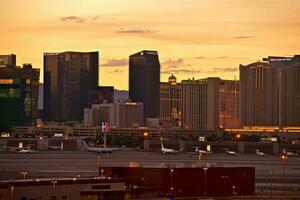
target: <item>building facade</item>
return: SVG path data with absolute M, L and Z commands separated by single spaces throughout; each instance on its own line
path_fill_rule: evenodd
M 159 118 L 160 112 L 160 78 L 160 65 L 157 51 L 145 51 L 145 50 L 132 55 L 129 58 L 129 97 L 131 101 L 135 102 L 139 102 L 143 103 L 144 107 L 144 118 Z
M 108 122 L 111 127 L 120 127 L 124 128 L 129 127 L 136 127 L 143 126 L 143 104 L 135 102 L 118 102 L 114 103 L 98 104 L 93 104 L 91 108 L 84 109 L 84 126 L 87 127 L 99 126 L 100 122 Z
M 16 66 L 16 55 L 14 54 L 11 54 L 7 55 L 0 55 L 0 66 Z
M 298 55 L 292 57 L 277 57 L 271 56 L 262 60 L 265 62 L 259 62 L 246 65 L 240 65 L 241 97 L 241 107 L 240 111 L 241 115 L 241 124 L 244 126 L 277 126 L 281 127 L 288 126 L 300 126 L 300 85 L 299 87 L 300 79 L 300 56 Z
M 201 80 L 203 79 L 197 80 L 194 79 L 190 80 L 184 80 L 181 82 L 182 88 L 182 119 L 183 127 L 188 129 L 199 130 L 207 129 L 207 94 L 208 90 L 207 85 L 207 80 Z
M 84 111 L 84 126 L 90 126 L 88 127 L 98 126 L 102 122 L 108 122 L 111 126 L 115 126 L 116 125 L 115 114 L 115 107 L 114 103 L 105 103 L 103 104 L 93 104 L 91 108 L 85 108 Z
M 181 84 L 177 82 L 177 78 L 173 75 L 169 77 L 168 82 L 161 82 L 160 85 L 160 122 L 163 127 L 172 127 L 181 126 Z
M 143 126 L 144 117 L 143 116 L 143 103 L 131 102 L 124 102 L 122 103 L 117 103 L 116 106 L 116 123 L 118 127 L 127 128 L 134 127 L 138 127 Z
M 194 79 L 190 80 L 185 80 L 181 82 L 182 94 L 182 116 L 183 126 L 186 128 L 196 130 L 211 130 L 216 131 L 220 129 L 227 128 L 235 128 L 239 127 L 239 82 L 235 80 L 223 80 L 219 78 L 213 77 L 209 77 L 209 78 L 197 80 Z
M 7 65 L 6 67 L 0 67 L 0 132 L 7 131 L 11 132 L 15 126 L 26 125 L 32 125 L 35 121 L 37 117 L 38 109 L 38 103 L 39 81 L 39 69 L 34 69 L 31 64 L 24 64 L 23 68 L 14 66 Z
M 44 56 L 44 118 L 48 121 L 79 121 L 83 119 L 84 108 L 88 106 L 89 102 L 89 97 L 92 91 L 97 91 L 98 87 L 99 57 L 99 52 L 64 52 L 62 53 L 45 53 Z
M 239 99 L 240 93 L 240 85 L 238 80 L 224 80 L 220 79 L 219 84 L 219 123 L 221 128 L 229 129 L 234 128 L 239 128 L 240 126 L 240 120 L 239 105 L 240 97 Z

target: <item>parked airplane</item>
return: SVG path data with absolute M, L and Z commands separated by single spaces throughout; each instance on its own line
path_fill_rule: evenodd
M 7 152 L 16 152 L 20 151 L 20 148 L 18 147 L 3 147 L 3 150 Z
M 256 150 L 256 155 L 259 156 L 265 156 L 268 155 L 264 153 L 257 149 Z
M 54 150 L 57 151 L 62 150 L 62 147 L 60 146 L 49 146 L 48 144 L 47 148 L 50 150 Z
M 98 147 L 90 147 L 83 139 L 82 142 L 84 150 L 92 152 L 103 153 L 112 153 L 114 151 L 118 150 L 118 148 L 114 148 Z
M 287 156 L 297 156 L 298 154 L 297 153 L 289 152 L 284 149 L 283 150 L 283 154 Z
M 201 148 L 196 147 L 195 150 L 196 153 L 205 154 L 209 154 L 212 153 L 204 150 L 199 149 Z
M 182 151 L 182 149 L 178 150 L 168 148 L 164 148 L 163 142 L 161 140 L 161 151 L 165 154 L 174 154 L 178 153 Z
M 228 149 L 225 149 L 225 153 L 231 155 L 237 155 L 238 153 L 234 151 L 228 151 Z
M 23 149 L 18 152 L 20 153 L 33 153 L 37 152 L 37 151 L 29 149 Z
M 26 147 L 22 149 L 21 149 L 18 151 L 16 152 L 21 153 L 34 153 L 38 151 L 36 151 L 31 149 L 30 146 L 30 145 Z

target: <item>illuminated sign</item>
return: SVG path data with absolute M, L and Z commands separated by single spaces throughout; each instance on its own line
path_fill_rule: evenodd
M 1 132 L 1 138 L 9 138 L 10 137 L 10 133 L 8 132 Z
M 26 79 L 26 83 L 28 86 L 31 82 L 30 79 Z
M 14 80 L 13 82 L 13 79 L 0 79 L 0 84 L 13 84 Z
M 289 58 L 269 58 L 269 61 L 272 62 L 281 62 L 290 61 L 293 59 Z
M 100 131 L 103 132 L 109 132 L 109 122 L 101 122 L 100 125 Z
M 157 52 L 155 51 L 146 51 L 146 53 L 145 51 L 146 55 L 157 55 Z
M 136 105 L 136 103 L 132 102 L 126 102 L 126 105 Z

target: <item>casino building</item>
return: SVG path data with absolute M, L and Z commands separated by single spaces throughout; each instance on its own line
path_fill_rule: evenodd
M 38 92 L 39 88 L 39 69 L 34 69 L 31 64 L 23 64 L 22 68 L 17 66 L 7 65 L 2 65 L 0 68 L 0 129 L 1 135 L 6 135 L 7 133 L 11 133 L 15 126 L 26 125 L 32 125 L 35 121 L 37 117 Z

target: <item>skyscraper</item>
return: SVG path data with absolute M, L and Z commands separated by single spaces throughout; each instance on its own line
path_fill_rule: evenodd
M 44 56 L 44 116 L 46 120 L 63 121 L 78 121 L 83 119 L 84 108 L 88 106 L 90 93 L 93 91 L 98 89 L 99 52 L 64 52 L 62 53 L 45 53 Z
M 7 55 L 0 55 L 0 66 L 16 66 L 16 55 L 14 54 L 11 54 Z
M 157 51 L 148 51 L 144 50 L 135 54 L 134 54 L 129 57 L 129 97 L 131 101 L 135 102 L 139 102 L 143 103 L 144 107 L 144 119 L 149 118 L 159 118 L 160 108 L 159 103 L 160 105 L 160 65 Z
M 275 71 L 271 68 L 269 64 L 264 62 L 257 62 L 246 65 L 240 65 L 240 78 L 241 92 L 240 96 L 241 108 L 240 113 L 242 126 L 275 126 L 278 121 L 278 107 L 277 105 L 278 93 L 276 93 L 276 75 Z
M 239 116 L 238 112 L 239 102 L 239 82 L 234 80 L 223 80 L 217 77 L 209 77 L 209 78 L 197 80 L 194 79 L 190 80 L 183 80 L 181 84 L 182 90 L 182 100 L 182 116 L 183 126 L 190 129 L 197 130 L 218 130 L 221 128 L 235 128 L 239 127 Z
M 300 56 L 297 55 L 293 57 L 277 57 L 271 56 L 263 59 L 263 62 L 258 62 L 247 65 L 240 65 L 241 97 L 241 108 L 240 112 L 241 116 L 241 124 L 244 126 L 300 126 Z
M 239 89 L 240 82 L 237 80 L 226 80 L 220 79 L 219 84 L 219 121 L 220 127 L 227 128 L 239 128 L 240 126 L 239 102 L 240 100 L 240 87 Z
M 9 65 L 5 67 L 0 67 L 0 128 L 0 132 L 5 131 L 11 132 L 15 126 L 26 125 L 32 125 L 37 117 L 37 111 L 39 84 L 39 69 L 34 69 L 31 64 L 24 64 L 23 68 Z
M 169 77 L 168 82 L 161 82 L 160 85 L 160 121 L 163 127 L 170 127 L 181 126 L 181 84 L 177 82 L 176 77 L 172 74 L 173 75 Z
M 183 127 L 190 129 L 197 130 L 203 130 L 208 129 L 207 124 L 207 103 L 208 105 L 207 99 L 208 87 L 207 80 L 203 79 L 197 80 L 194 79 L 190 80 L 184 80 L 181 82 L 182 86 L 182 117 Z

